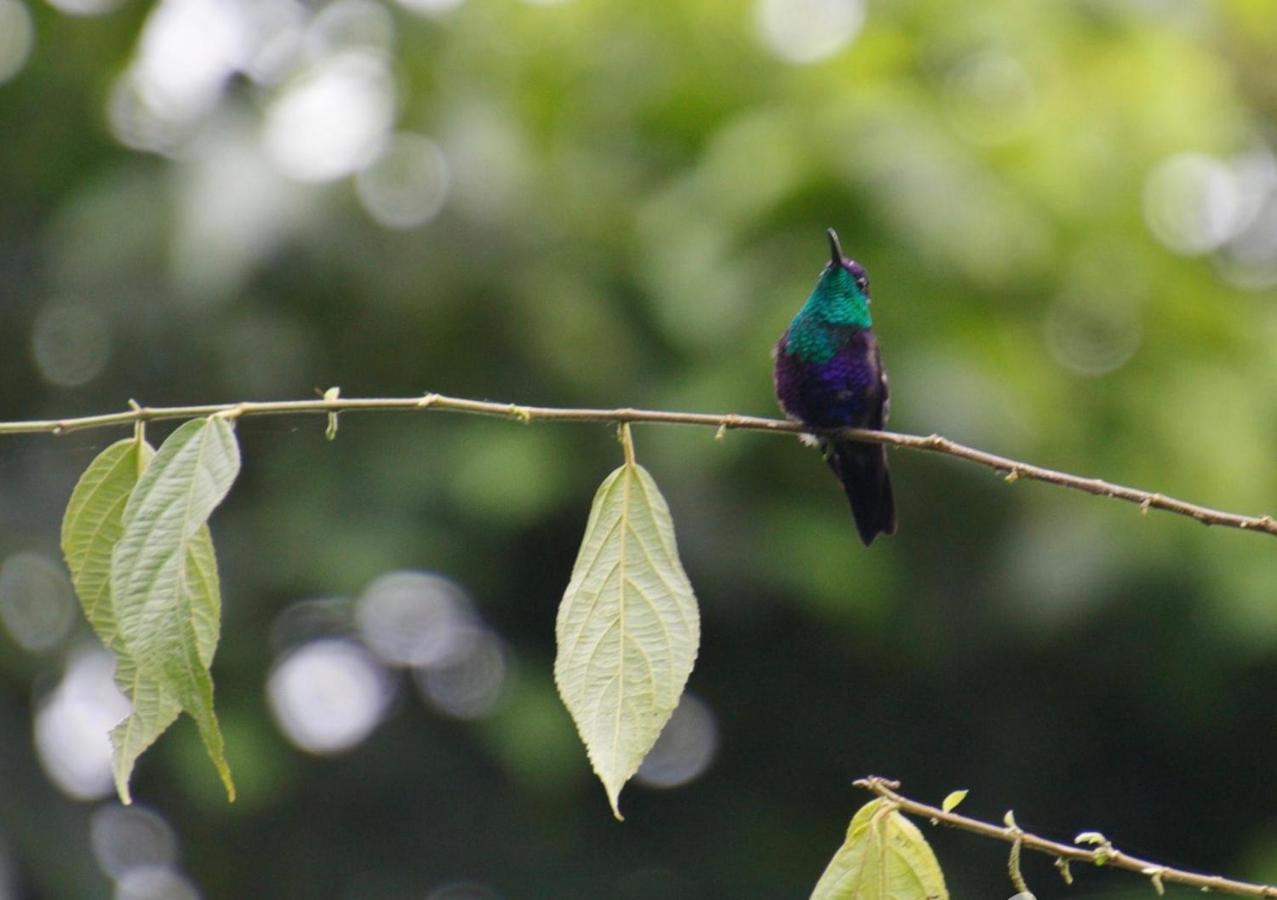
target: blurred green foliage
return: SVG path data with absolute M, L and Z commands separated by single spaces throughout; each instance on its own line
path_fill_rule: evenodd
M 345 396 L 437 392 L 517 402 L 773 413 L 769 349 L 812 285 L 830 225 L 872 276 L 875 321 L 894 389 L 892 425 L 1241 512 L 1277 511 L 1277 12 L 1267 0 L 1011 2 L 619 2 L 404 4 L 135 2 L 85 17 L 33 0 L 0 0 L 7 20 L 31 23 L 29 49 L 0 33 L 0 123 L 0 414 L 7 419 L 100 412 L 143 403 L 293 398 L 339 384 Z M 322 419 L 242 422 L 243 477 L 214 521 L 227 610 L 214 677 L 242 799 L 227 807 L 185 723 L 143 760 L 133 791 L 177 832 L 183 867 L 206 897 L 424 897 L 450 881 L 478 882 L 499 897 L 805 897 L 862 802 L 850 780 L 875 771 L 928 801 L 967 786 L 966 813 L 996 820 L 1010 806 L 1026 828 L 1059 837 L 1098 827 L 1121 848 L 1179 865 L 1271 880 L 1277 863 L 1270 743 L 1277 734 L 1277 546 L 1270 540 L 996 476 L 949 460 L 893 453 L 901 533 L 865 552 L 855 539 L 843 498 L 814 452 L 766 435 L 638 428 L 637 453 L 669 498 L 684 562 L 703 608 L 703 648 L 689 687 L 718 717 L 718 756 L 704 776 L 676 792 L 627 792 L 627 823 L 613 824 L 550 680 L 554 616 L 597 483 L 620 460 L 612 429 L 423 416 L 345 416 L 336 443 L 324 442 Z M 354 597 L 379 574 L 409 567 L 455 578 L 509 650 L 511 676 L 503 701 L 482 722 L 454 722 L 420 703 L 403 675 L 385 723 L 349 753 L 310 757 L 281 738 L 262 691 L 281 644 L 279 614 L 303 599 Z M 40 652 L 0 639 L 0 872 L 11 871 L 12 896 L 108 896 L 112 888 L 90 851 L 91 803 L 67 799 L 40 771 L 32 747 L 33 718 L 88 631 Z M 77 473 L 115 434 L 7 438 L 0 447 L 0 554 L 57 554 L 58 520 Z M 1002 849 L 963 835 L 928 832 L 954 896 L 1009 896 Z M 447 167 L 382 171 L 341 132 L 378 125 L 432 140 Z M 1110 873 L 1084 873 L 1066 890 L 1045 859 L 1024 861 L 1038 897 L 1105 895 L 1127 886 Z M 412 229 L 382 226 L 423 183 L 425 221 Z

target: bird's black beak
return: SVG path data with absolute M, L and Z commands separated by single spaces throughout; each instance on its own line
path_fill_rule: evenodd
M 834 229 L 828 228 L 827 235 L 830 243 L 831 255 L 831 264 L 835 267 L 841 266 L 844 260 L 838 235 Z

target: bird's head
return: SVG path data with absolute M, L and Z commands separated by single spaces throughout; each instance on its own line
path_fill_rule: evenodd
M 867 273 L 860 264 L 846 257 L 843 253 L 838 235 L 833 228 L 829 228 L 826 233 L 830 243 L 831 259 L 822 275 L 822 279 L 826 276 L 833 276 L 840 279 L 839 269 L 845 271 L 851 278 L 856 288 L 866 301 L 869 299 L 869 281 Z

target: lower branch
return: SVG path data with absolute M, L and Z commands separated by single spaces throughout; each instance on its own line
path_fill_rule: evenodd
M 1181 870 L 1130 855 L 1115 848 L 1098 832 L 1083 832 L 1075 839 L 1076 843 L 1095 845 L 1094 849 L 1052 841 L 1024 831 L 1013 824 L 1002 826 L 975 819 L 910 799 L 898 793 L 899 783 L 875 775 L 858 780 L 854 784 L 885 799 L 902 811 L 929 819 L 934 824 L 941 824 L 979 835 L 999 840 L 1056 857 L 1065 873 L 1064 865 L 1073 862 L 1124 869 L 1149 878 L 1160 895 L 1165 883 L 1177 883 L 1203 890 L 1247 897 L 1277 898 L 1277 887 L 1246 882 L 1220 876 L 1202 874 Z
M 443 411 L 504 417 L 527 423 L 534 421 L 569 421 L 668 424 L 714 427 L 721 433 L 733 429 L 800 434 L 811 431 L 798 422 L 733 414 L 705 414 L 625 408 L 601 409 L 530 406 L 450 397 L 434 393 L 408 398 L 343 398 L 332 388 L 322 398 L 296 401 L 253 402 L 167 407 L 146 407 L 133 404 L 131 409 L 118 413 L 54 420 L 0 422 L 0 434 L 47 433 L 58 435 L 76 430 L 119 426 L 141 422 L 215 415 L 231 417 L 303 414 L 335 414 L 356 411 Z M 1192 518 L 1204 524 L 1225 526 L 1277 535 L 1277 520 L 1270 515 L 1249 516 L 1212 509 L 1155 493 L 1049 469 L 968 447 L 935 434 L 924 436 L 860 429 L 843 429 L 839 436 L 858 441 L 877 443 L 943 454 L 981 465 L 1002 473 L 1009 483 L 1025 478 L 1135 503 L 1145 512 L 1152 507 Z

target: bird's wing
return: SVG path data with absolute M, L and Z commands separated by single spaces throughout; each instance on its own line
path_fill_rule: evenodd
M 879 378 L 881 389 L 881 401 L 875 423 L 871 427 L 880 430 L 884 429 L 889 416 L 890 401 L 889 382 L 886 371 L 881 362 L 880 355 L 876 339 L 873 341 L 873 356 L 875 368 L 879 374 Z

